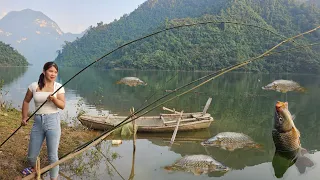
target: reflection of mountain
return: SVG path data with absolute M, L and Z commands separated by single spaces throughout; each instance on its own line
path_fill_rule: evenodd
M 0 67 L 0 80 L 4 80 L 4 85 L 8 85 L 12 82 L 20 77 L 26 72 L 27 68 L 28 67 L 9 67 L 11 68 L 5 67 Z

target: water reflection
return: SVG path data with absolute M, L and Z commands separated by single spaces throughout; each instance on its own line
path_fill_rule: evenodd
M 171 147 L 171 151 L 172 151 L 182 156 L 198 154 L 203 154 L 208 155 L 227 166 L 234 170 L 239 170 L 243 169 L 248 166 L 252 166 L 266 162 L 270 161 L 272 159 L 273 151 L 263 150 L 263 151 L 255 149 L 238 149 L 232 152 L 215 147 L 204 147 L 200 145 L 200 142 L 184 142 L 186 143 L 175 144 Z M 163 141 L 159 140 L 149 140 L 154 144 L 161 146 L 168 146 L 168 143 L 164 143 Z
M 74 158 L 69 162 L 60 166 L 61 176 L 72 179 L 76 179 L 77 177 L 81 177 L 85 179 L 99 179 L 101 167 L 110 177 L 114 177 L 116 172 L 118 173 L 117 169 L 112 165 L 115 160 L 121 158 L 117 152 L 111 151 L 111 141 L 106 141 L 105 143 L 99 144 L 85 152 L 81 155 Z
M 308 154 L 307 150 L 303 149 L 304 148 L 300 148 L 294 151 L 285 152 L 275 151 L 274 158 L 273 156 L 272 164 L 276 178 L 282 178 L 286 171 L 294 164 L 299 172 L 301 174 L 305 173 L 305 172 L 308 167 L 312 167 L 314 166 L 314 162 L 307 157 L 306 156 L 307 152 Z
M 14 81 L 18 79 L 27 71 L 28 67 L 0 67 L 0 81 L 2 80 L 4 81 L 4 85 L 9 85 Z

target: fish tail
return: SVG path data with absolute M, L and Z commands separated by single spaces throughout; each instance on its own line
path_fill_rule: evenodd
M 299 156 L 301 157 L 298 157 L 296 162 L 295 164 L 300 173 L 304 173 L 305 172 L 307 167 L 311 167 L 314 166 L 314 162 L 307 157 L 303 156 Z
M 303 93 L 307 91 L 307 89 L 303 87 L 300 87 L 299 86 L 298 91 Z
M 261 144 L 254 144 L 253 148 L 254 148 L 262 152 L 265 152 L 264 148 L 262 147 L 265 147 Z
M 172 171 L 173 169 L 173 167 L 171 166 L 167 166 L 163 167 L 163 168 L 168 171 Z
M 258 149 L 262 149 L 263 147 L 263 145 L 261 144 L 255 144 L 254 147 Z

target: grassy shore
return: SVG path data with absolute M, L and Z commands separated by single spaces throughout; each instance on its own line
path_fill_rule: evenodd
M 21 172 L 24 168 L 28 166 L 26 159 L 27 155 L 28 145 L 30 137 L 29 137 L 33 122 L 33 118 L 31 118 L 28 123 L 28 125 L 23 127 L 4 144 L 0 149 L 0 179 L 14 179 L 20 176 L 22 176 Z M 96 131 L 87 130 L 86 128 L 77 128 L 69 127 L 63 123 L 61 124 L 62 132 L 59 149 L 59 157 L 69 152 L 81 144 L 99 135 L 100 133 Z M 21 118 L 21 111 L 11 108 L 0 107 L 0 144 L 8 137 L 20 126 Z M 47 153 L 45 140 L 39 156 L 41 161 L 41 167 L 48 165 Z

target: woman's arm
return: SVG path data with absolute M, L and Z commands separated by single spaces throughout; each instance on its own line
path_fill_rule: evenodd
M 48 100 L 50 100 L 59 108 L 63 110 L 65 107 L 65 94 L 63 93 L 59 93 L 61 94 L 57 94 L 57 97 L 55 97 L 51 95 L 48 97 Z
M 28 118 L 29 104 L 30 102 L 33 97 L 33 93 L 28 89 L 26 93 L 25 97 L 23 101 L 22 108 L 22 120 L 21 124 L 24 125 L 28 124 L 27 123 L 26 121 L 29 117 Z

